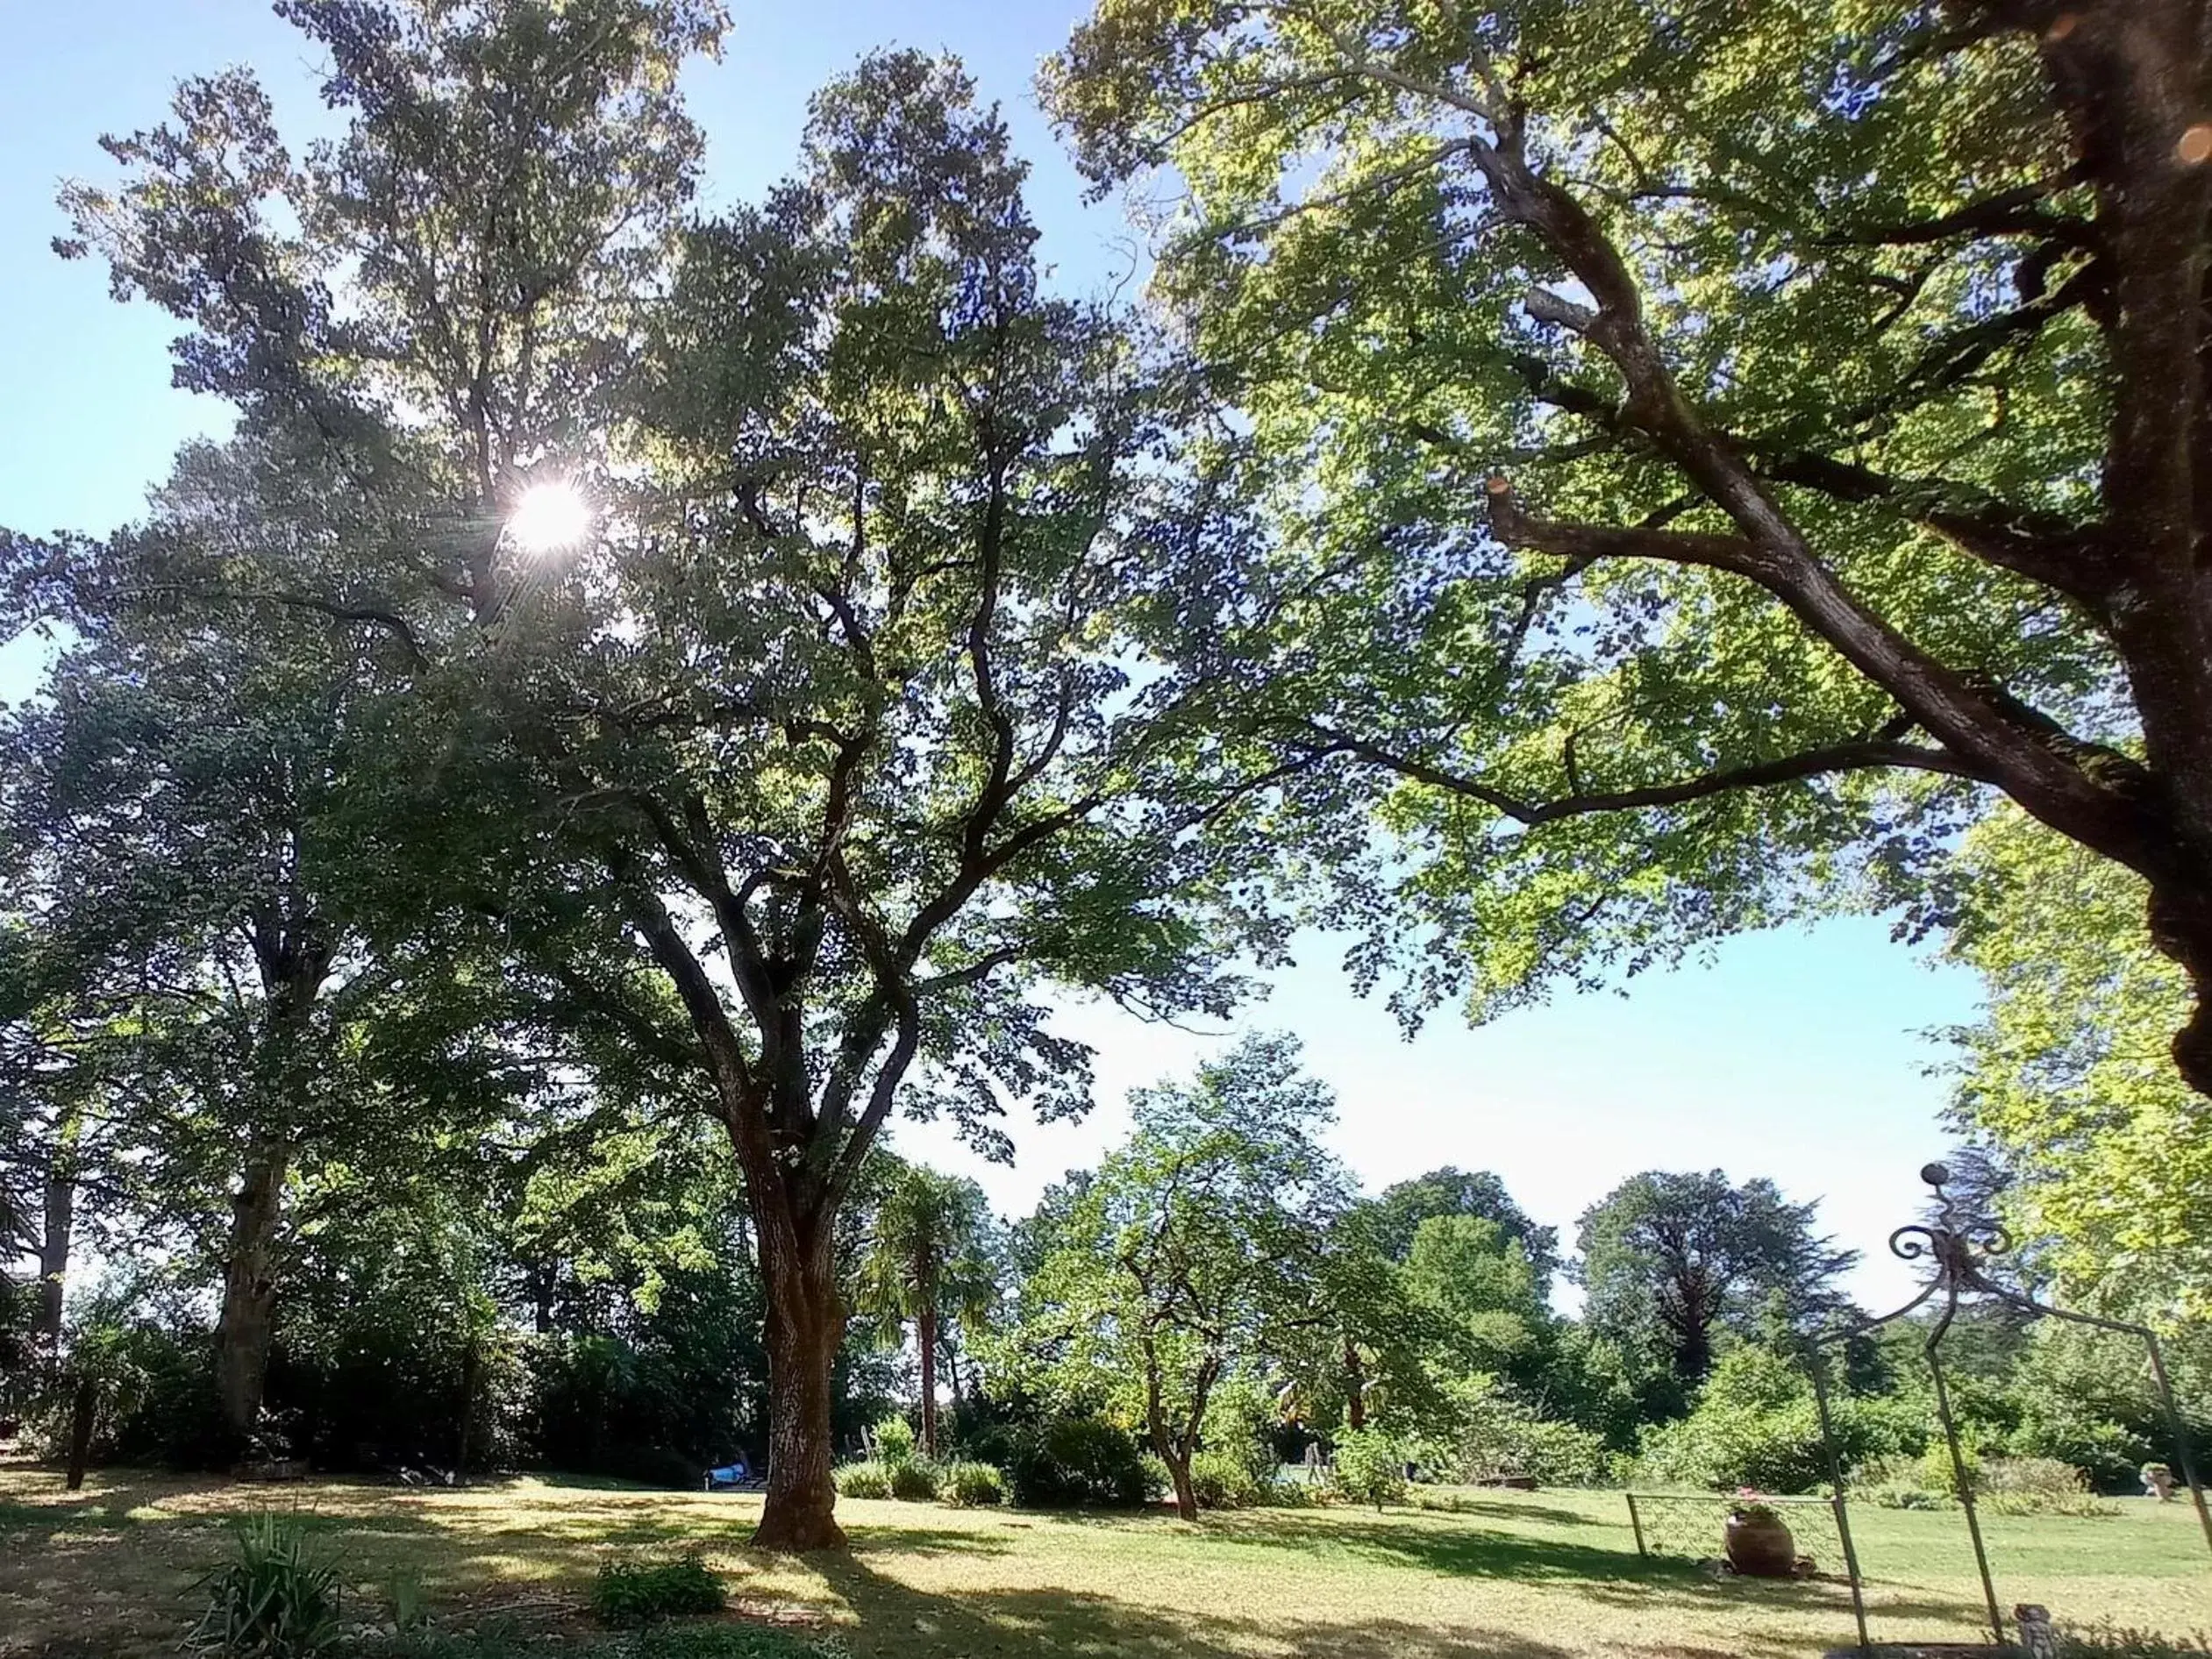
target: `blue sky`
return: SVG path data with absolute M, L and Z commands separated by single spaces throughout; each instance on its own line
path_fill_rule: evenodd
M 1879 1300 L 1906 1282 L 1881 1242 L 1917 1206 L 1916 1168 L 1941 1149 L 1942 1046 L 1921 1034 L 1973 1015 L 1973 979 L 1893 944 L 1880 920 L 1848 921 L 1731 941 L 1704 965 L 1636 980 L 1627 993 L 1572 996 L 1473 1030 L 1445 1009 L 1409 1044 L 1384 1008 L 1352 995 L 1326 942 L 1314 942 L 1249 1021 L 1297 1032 L 1342 1107 L 1333 1144 L 1371 1186 L 1445 1164 L 1496 1169 L 1528 1208 L 1569 1235 L 1581 1211 L 1621 1178 L 1645 1167 L 1724 1168 L 1735 1178 L 1771 1175 L 1795 1198 L 1820 1198 L 1830 1230 L 1869 1255 L 1853 1288 Z M 21 530 L 107 528 L 132 516 L 180 439 L 223 428 L 221 409 L 169 388 L 167 319 L 146 307 L 113 304 L 96 267 L 56 260 L 46 244 L 63 227 L 51 201 L 61 177 L 102 173 L 96 135 L 152 124 L 176 76 L 250 62 L 270 89 L 289 136 L 324 129 L 305 45 L 257 0 L 113 0 L 96 12 L 23 3 L 0 7 L 0 523 Z M 753 196 L 789 167 L 809 92 L 868 48 L 890 42 L 956 52 L 1006 111 L 1020 151 L 1032 161 L 1031 203 L 1062 284 L 1085 291 L 1110 286 L 1130 269 L 1135 239 L 1114 203 L 1091 206 L 1030 96 L 1031 75 L 1081 13 L 1074 0 L 955 0 L 923 6 L 838 0 L 798 6 L 739 0 L 724 61 L 695 68 L 687 89 L 709 139 L 709 201 Z M 1064 1029 L 1097 1045 L 1101 1108 L 1082 1125 L 1016 1126 L 1019 1158 L 1012 1171 L 982 1167 L 933 1128 L 901 1131 L 909 1153 L 974 1170 L 1002 1209 L 1021 1210 L 1067 1168 L 1093 1161 L 1127 1123 L 1120 1096 L 1222 1046 L 1226 1036 L 1148 1027 L 1108 1008 L 1073 1007 Z M 0 644 L 0 701 L 21 697 L 35 682 L 36 649 Z

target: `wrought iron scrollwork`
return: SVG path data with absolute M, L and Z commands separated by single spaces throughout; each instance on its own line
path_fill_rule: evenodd
M 1930 1369 L 1938 1420 L 1946 1442 L 1980 1579 L 1992 1633 L 2000 1645 L 2005 1641 L 2005 1629 L 1976 1512 L 1971 1470 L 1951 1413 L 1940 1350 L 1965 1292 L 1978 1293 L 2010 1305 L 2032 1318 L 2053 1318 L 2142 1339 L 2176 1446 L 2176 1463 L 2188 1485 L 2208 1545 L 2212 1547 L 2212 1512 L 2194 1470 L 2156 1335 L 2146 1326 L 2045 1305 L 1990 1271 L 1990 1264 L 2013 1254 L 2016 1243 L 2009 1229 L 1994 1217 L 1969 1212 L 1964 1201 L 1946 1190 L 1951 1173 L 1943 1164 L 1930 1164 L 1919 1171 L 1936 1200 L 1933 1220 L 1901 1226 L 1889 1235 L 1888 1249 L 1900 1261 L 1929 1263 L 1933 1270 L 1912 1300 L 1891 1312 L 1860 1321 L 1814 1342 L 1810 1366 L 1835 1495 L 1835 1508 L 1851 1585 L 1860 1648 L 1871 1652 L 1860 1570 L 1849 1527 L 1844 1467 L 1837 1448 L 1821 1349 L 1898 1321 L 1940 1298 L 1923 1347 Z

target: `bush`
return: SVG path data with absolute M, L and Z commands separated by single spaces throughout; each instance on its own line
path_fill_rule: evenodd
M 1989 1460 L 1977 1476 L 1977 1499 L 1997 1513 L 2015 1515 L 2064 1515 L 2080 1518 L 2108 1518 L 2119 1513 L 2115 1507 L 2090 1496 L 2088 1475 L 2084 1470 L 2054 1458 L 2012 1457 Z
M 940 1498 L 957 1506 L 990 1506 L 1004 1504 L 1007 1495 L 1007 1482 L 999 1468 L 986 1463 L 964 1460 L 949 1463 L 940 1468 L 938 1490 Z
M 846 1464 L 833 1470 L 834 1483 L 839 1496 L 858 1499 L 883 1499 L 890 1497 L 890 1468 L 880 1461 L 870 1460 Z
M 917 1436 L 911 1425 L 902 1416 L 888 1416 L 875 1424 L 873 1430 L 876 1459 L 886 1465 L 894 1467 L 912 1461 L 917 1454 Z
M 1161 1489 L 1150 1484 L 1137 1443 L 1126 1431 L 1098 1418 L 1053 1418 L 1017 1438 L 1006 1472 L 1015 1502 L 1034 1507 L 1098 1506 L 1141 1507 Z
M 325 1651 L 339 1639 L 341 1584 L 335 1560 L 310 1542 L 298 1522 L 264 1513 L 234 1527 L 239 1558 L 204 1580 L 210 1604 L 187 1637 L 188 1645 L 202 1652 L 225 1655 L 226 1659 L 300 1659 Z
M 1230 1510 L 1250 1507 L 1261 1502 L 1266 1485 L 1254 1477 L 1248 1460 L 1228 1449 L 1207 1449 L 1197 1452 L 1191 1460 L 1190 1475 L 1194 1495 L 1200 1508 Z
M 1947 1490 L 1931 1490 L 1926 1481 L 1923 1459 L 1903 1455 L 1894 1455 L 1876 1460 L 1858 1470 L 1849 1485 L 1849 1496 L 1887 1508 L 1903 1510 L 1936 1510 L 1948 1507 L 1952 1504 Z
M 590 1611 L 602 1623 L 615 1627 L 630 1627 L 654 1624 L 669 1618 L 719 1612 L 727 1603 L 724 1586 L 696 1552 L 673 1561 L 653 1563 L 606 1563 L 603 1565 L 590 1595 Z
M 1380 1510 L 1389 1501 L 1402 1501 L 1407 1493 L 1406 1449 L 1396 1438 L 1375 1428 L 1345 1432 L 1337 1438 L 1335 1451 L 1335 1485 L 1346 1499 L 1374 1505 Z
M 1545 1419 L 1486 1375 L 1477 1374 L 1449 1382 L 1442 1391 L 1452 1420 L 1448 1429 L 1425 1436 L 1413 1448 L 1414 1462 L 1439 1479 L 1478 1485 L 1506 1477 L 1526 1477 L 1545 1485 L 1584 1485 L 1596 1484 L 1605 1473 L 1607 1456 L 1602 1437 L 1573 1423 Z
M 1746 1345 L 1724 1355 L 1709 1377 L 1688 1417 L 1645 1431 L 1637 1477 L 1646 1482 L 1706 1489 L 1747 1487 L 1783 1493 L 1803 1492 L 1828 1477 L 1828 1457 L 1809 1378 L 1797 1366 L 1768 1350 Z M 1859 1465 L 1919 1443 L 1922 1431 L 1912 1406 L 1893 1399 L 1872 1399 L 1838 1393 L 1830 1398 L 1839 1456 L 1847 1466 Z
M 1220 1384 L 1211 1393 L 1202 1421 L 1199 1456 L 1235 1463 L 1244 1478 L 1231 1485 L 1255 1491 L 1274 1480 L 1280 1464 L 1274 1437 L 1281 1415 L 1272 1396 L 1255 1378 L 1239 1374 Z M 1196 1464 L 1194 1459 L 1193 1474 L 1196 1479 Z
M 1139 1468 L 1144 1485 L 1146 1504 L 1157 1504 L 1165 1499 L 1173 1491 L 1172 1475 L 1166 1463 L 1155 1452 L 1146 1449 L 1139 1456 Z
M 2059 1632 L 2056 1648 L 2059 1659 L 2204 1659 L 2212 1654 L 2212 1640 L 2201 1632 L 2178 1637 L 2136 1628 L 2104 1625 L 2083 1629 L 2068 1629 Z
M 932 1501 L 938 1497 L 939 1477 L 937 1467 L 926 1460 L 917 1457 L 889 1463 L 888 1467 L 889 1494 L 895 1499 L 913 1502 Z

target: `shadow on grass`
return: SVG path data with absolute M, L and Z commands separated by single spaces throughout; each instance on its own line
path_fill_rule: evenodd
M 1566 1659 L 1567 1651 L 1510 1631 L 1462 1627 L 1443 1629 L 1396 1620 L 1366 1620 L 1354 1624 L 1310 1620 L 1266 1621 L 1137 1606 L 1101 1595 L 1056 1589 L 969 1591 L 954 1598 L 924 1592 L 873 1570 L 861 1555 L 842 1555 L 811 1561 L 858 1620 L 847 1641 L 853 1653 L 873 1659 L 967 1659 L 990 1655 L 1195 1655 L 1263 1649 L 1288 1653 L 1296 1659 L 1451 1659 L 1479 1654 L 1488 1659 Z
M 1468 1515 L 1509 1522 L 1522 1521 L 1567 1527 L 1609 1526 L 1609 1522 L 1571 1508 L 1538 1501 L 1522 1501 L 1457 1495 L 1440 1497 L 1424 1495 L 1411 1506 L 1419 1512 L 1458 1515 Z
M 1597 1584 L 1677 1585 L 1707 1583 L 1692 1563 L 1640 1556 L 1631 1550 L 1452 1524 L 1452 1518 L 1397 1519 L 1368 1516 L 1325 1526 L 1312 1526 L 1295 1512 L 1245 1512 L 1212 1516 L 1203 1527 L 1211 1535 L 1319 1555 L 1345 1554 L 1450 1576 L 1494 1577 L 1531 1581 L 1572 1579 Z

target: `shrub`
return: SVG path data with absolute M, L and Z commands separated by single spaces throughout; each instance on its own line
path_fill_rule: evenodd
M 641 1563 L 610 1562 L 603 1564 L 590 1595 L 591 1612 L 602 1623 L 616 1627 L 632 1627 L 657 1623 L 668 1618 L 718 1612 L 727 1604 L 725 1588 L 696 1552 L 673 1561 Z
M 2212 1640 L 2201 1631 L 2184 1636 L 2171 1636 L 2154 1632 L 2108 1625 L 2066 1630 L 2058 1633 L 2057 1651 L 2059 1659 L 2204 1659 L 2212 1654 Z
M 1440 1480 L 1475 1485 L 1509 1476 L 1528 1477 L 1545 1485 L 1595 1485 L 1605 1472 L 1606 1451 L 1602 1437 L 1574 1424 L 1544 1418 L 1485 1374 L 1476 1374 L 1446 1383 L 1442 1392 L 1449 1411 L 1449 1427 L 1427 1435 L 1413 1448 L 1414 1460 Z
M 889 1496 L 896 1499 L 914 1502 L 933 1501 L 938 1495 L 939 1477 L 937 1466 L 924 1459 L 913 1457 L 906 1460 L 890 1463 L 888 1467 Z
M 1095 1418 L 1071 1417 L 1050 1420 L 1018 1437 L 1006 1470 L 1014 1501 L 1025 1506 L 1049 1507 L 1091 1506 L 1139 1508 L 1161 1489 L 1151 1486 L 1135 1440 L 1118 1426 Z
M 1766 1349 L 1747 1346 L 1728 1352 L 1715 1368 L 1689 1416 L 1645 1431 L 1638 1476 L 1640 1480 L 1693 1488 L 1725 1489 L 1748 1485 L 1775 1492 L 1801 1493 L 1826 1478 L 1827 1453 L 1809 1379 L 1797 1366 Z M 1838 1452 L 1847 1465 L 1858 1465 L 1920 1442 L 1916 1412 L 1902 1402 L 1837 1394 L 1830 1399 Z
M 873 1428 L 876 1458 L 884 1464 L 894 1467 L 913 1460 L 917 1454 L 917 1437 L 912 1426 L 902 1416 L 888 1416 L 881 1420 Z
M 1251 1507 L 1262 1501 L 1263 1483 L 1254 1477 L 1248 1460 L 1228 1449 L 1202 1449 L 1193 1456 L 1189 1469 L 1195 1499 L 1201 1508 L 1226 1510 Z
M 1001 1470 L 987 1463 L 962 1460 L 946 1463 L 939 1470 L 939 1497 L 957 1506 L 991 1506 L 1005 1503 L 1008 1486 Z
M 1997 1513 L 2016 1515 L 2063 1515 L 2079 1518 L 2108 1518 L 2119 1513 L 2115 1507 L 2091 1497 L 2087 1472 L 2055 1458 L 2013 1457 L 1991 1460 L 1983 1465 L 1977 1477 L 1977 1499 Z
M 1201 1456 L 1235 1462 L 1244 1477 L 1240 1485 L 1253 1490 L 1273 1481 L 1280 1464 L 1273 1437 L 1281 1414 L 1268 1391 L 1252 1377 L 1238 1374 L 1217 1385 L 1209 1400 L 1200 1430 Z M 1196 1479 L 1196 1464 L 1194 1459 L 1193 1476 Z
M 2085 1471 L 2056 1459 L 2039 1457 L 2009 1457 L 1992 1460 L 1983 1465 L 1977 1478 L 1977 1492 L 2004 1493 L 2066 1499 L 2087 1494 L 2090 1486 Z
M 264 1513 L 234 1527 L 239 1557 L 204 1580 L 210 1603 L 187 1638 L 189 1647 L 230 1659 L 300 1659 L 325 1651 L 339 1639 L 341 1582 L 334 1559 L 310 1542 L 299 1523 Z
M 1335 1449 L 1335 1486 L 1344 1496 L 1355 1501 L 1373 1503 L 1380 1511 L 1389 1501 L 1402 1501 L 1409 1487 L 1405 1473 L 1406 1452 L 1402 1442 L 1376 1428 L 1347 1431 L 1338 1437 Z
M 1936 1510 L 1950 1506 L 1952 1500 L 1945 1491 L 1932 1491 L 1925 1482 L 1923 1459 L 1902 1455 L 1894 1455 L 1875 1460 L 1857 1471 L 1849 1486 L 1849 1496 L 1887 1508 L 1904 1510 Z
M 890 1469 L 880 1461 L 868 1460 L 843 1465 L 833 1471 L 833 1479 L 839 1496 L 860 1499 L 882 1499 L 890 1497 Z
M 1139 1456 L 1139 1468 L 1144 1485 L 1145 1502 L 1155 1505 L 1166 1499 L 1173 1490 L 1172 1475 L 1166 1463 L 1155 1452 L 1146 1449 Z

